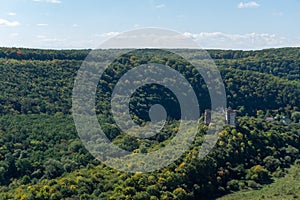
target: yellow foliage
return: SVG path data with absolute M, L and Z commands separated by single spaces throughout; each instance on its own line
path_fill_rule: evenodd
M 69 189 L 70 187 L 70 190 L 76 190 L 76 186 L 74 185 L 70 185 Z
M 184 168 L 185 164 L 185 162 L 182 162 L 179 166 L 180 169 Z
M 166 180 L 164 178 L 160 177 L 159 176 L 158 183 L 164 182 Z
M 42 193 L 49 193 L 50 189 L 48 185 L 44 185 L 41 190 L 42 191 L 44 192 Z
M 133 178 L 140 178 L 141 177 L 143 173 L 141 172 L 136 172 L 133 176 Z
M 149 175 L 151 176 L 148 176 L 148 180 L 149 182 L 153 182 L 157 179 L 152 175 Z
M 28 199 L 26 195 L 27 194 L 23 194 L 21 197 L 21 200 L 27 200 Z
M 59 185 L 65 185 L 65 180 L 67 179 L 63 178 L 61 179 L 59 179 L 58 182 Z
M 224 143 L 221 139 L 219 142 L 220 147 L 221 146 L 225 145 L 224 144 Z
M 238 138 L 241 138 L 239 139 L 243 138 L 243 134 L 239 132 L 238 134 Z
M 177 197 L 179 194 L 185 194 L 186 195 L 187 194 L 185 190 L 183 188 L 179 187 L 180 188 L 176 188 L 173 192 Z
M 133 153 L 135 154 L 140 153 L 140 149 L 137 149 L 133 150 Z
M 258 172 L 264 170 L 264 169 L 261 165 L 257 165 L 252 168 L 253 172 Z
M 222 137 L 227 135 L 227 131 L 225 130 L 224 130 L 220 132 L 220 136 Z
M 49 191 L 51 194 L 54 192 L 54 188 L 51 187 Z
M 76 184 L 77 184 L 83 180 L 83 177 L 82 176 L 78 176 L 77 178 L 76 176 Z

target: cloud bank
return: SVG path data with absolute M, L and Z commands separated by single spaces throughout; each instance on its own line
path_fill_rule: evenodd
M 58 4 L 61 3 L 61 0 L 32 0 L 35 2 L 41 2 L 50 3 L 54 3 Z
M 19 22 L 15 21 L 11 21 L 3 19 L 0 19 L 0 26 L 4 26 L 13 27 L 21 25 L 20 24 Z
M 160 4 L 155 6 L 157 7 L 155 8 L 161 9 L 159 8 L 164 8 L 165 6 L 165 4 Z
M 219 32 L 202 32 L 198 33 L 184 32 L 183 35 L 194 40 L 198 44 L 200 48 L 207 49 L 222 49 L 245 50 L 256 50 L 269 48 L 290 47 L 300 47 L 300 37 L 293 38 L 281 36 L 275 34 L 269 33 L 251 33 L 239 34 Z M 60 36 L 54 37 L 50 37 L 43 35 L 38 35 L 33 38 L 21 40 L 14 39 L 8 40 L 4 40 L 0 42 L 0 46 L 16 46 L 20 47 L 41 48 L 66 49 L 82 49 L 97 48 L 101 43 L 107 39 L 115 36 L 119 34 L 119 32 L 109 32 L 105 33 L 93 35 L 86 38 L 76 39 L 69 37 Z M 9 25 L 16 25 L 12 22 L 9 22 Z M 18 37 L 22 38 L 22 34 L 18 34 Z M 0 26 L 4 22 L 0 20 Z M 4 23 L 7 25 L 7 22 Z
M 235 34 L 219 32 L 202 32 L 197 34 L 186 32 L 183 34 L 187 37 L 191 38 L 199 44 L 202 48 L 223 49 L 257 49 L 270 48 L 290 46 L 300 46 L 300 39 L 298 38 L 293 39 L 280 36 L 274 34 L 264 33 L 255 33 L 239 34 Z
M 260 7 L 260 5 L 254 1 L 250 1 L 252 2 L 240 2 L 237 7 L 241 9 L 244 8 L 255 8 Z

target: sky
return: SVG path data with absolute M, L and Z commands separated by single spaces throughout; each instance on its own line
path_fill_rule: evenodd
M 263 0 L 257 1 L 221 0 L 117 0 L 0 0 L 0 47 L 17 47 L 53 49 L 72 49 L 95 48 L 103 41 L 120 33 L 140 28 L 155 27 L 173 30 L 193 39 L 203 48 L 210 49 L 257 49 L 300 46 L 300 0 Z

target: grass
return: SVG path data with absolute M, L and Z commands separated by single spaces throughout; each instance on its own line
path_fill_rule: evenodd
M 219 198 L 219 200 L 242 200 L 240 199 L 255 200 L 267 199 L 278 200 L 291 200 L 300 199 L 300 165 L 295 165 L 290 168 L 289 172 L 285 177 L 278 179 L 275 180 L 275 182 L 262 188 L 258 190 L 244 191 L 242 191 L 227 195 L 223 197 Z

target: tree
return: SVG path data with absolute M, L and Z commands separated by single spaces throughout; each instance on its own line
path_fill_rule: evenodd
M 64 169 L 63 164 L 59 161 L 53 159 L 49 159 L 51 160 L 46 161 L 44 165 L 45 170 L 44 172 L 45 176 L 49 179 L 55 178 L 63 174 L 64 173 Z
M 22 158 L 24 159 L 20 159 L 16 160 L 16 167 L 21 176 L 24 175 L 30 175 L 32 170 L 32 166 L 30 160 L 27 158 Z
M 296 123 L 300 123 L 300 112 L 296 111 L 292 113 L 291 117 L 292 121 Z
M 270 183 L 272 179 L 270 173 L 265 168 L 260 165 L 255 165 L 257 166 L 253 166 L 249 171 L 248 169 L 248 173 L 246 177 L 247 178 L 253 180 L 258 183 L 263 184 Z

